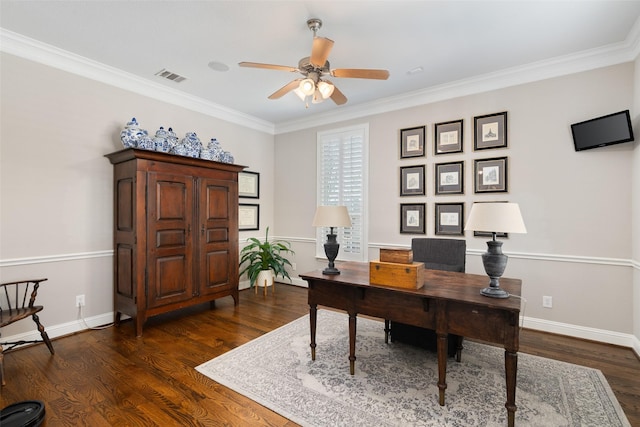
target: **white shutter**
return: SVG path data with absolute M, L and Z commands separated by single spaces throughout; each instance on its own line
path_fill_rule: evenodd
M 318 133 L 317 142 L 318 176 L 317 205 L 343 205 L 347 207 L 351 218 L 352 226 L 348 228 L 339 227 L 337 231 L 340 248 L 337 260 L 367 261 L 366 206 L 366 188 L 368 168 L 368 124 L 348 128 Z M 325 257 L 323 245 L 326 240 L 326 235 L 331 231 L 327 228 L 318 228 L 316 239 L 316 256 Z

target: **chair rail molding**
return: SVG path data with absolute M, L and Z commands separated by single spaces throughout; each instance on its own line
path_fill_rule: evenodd
M 96 258 L 109 257 L 113 256 L 113 250 L 104 250 L 100 251 L 66 254 L 48 255 L 9 259 L 0 259 L 0 268 L 34 264 L 50 263 L 55 262 L 63 262 Z

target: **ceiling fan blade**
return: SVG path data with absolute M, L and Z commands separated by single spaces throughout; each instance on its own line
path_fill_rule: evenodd
M 347 99 L 345 95 L 334 85 L 334 89 L 332 95 L 330 96 L 333 101 L 338 105 L 346 104 L 347 100 Z
M 269 64 L 250 62 L 241 62 L 237 64 L 241 67 L 246 67 L 257 68 L 277 70 L 293 72 L 297 72 L 299 70 L 293 67 L 287 66 Z
M 389 73 L 387 70 L 369 69 L 336 69 L 331 71 L 331 75 L 335 77 L 350 78 L 377 79 L 381 80 L 385 80 L 389 78 Z
M 272 99 L 276 99 L 280 98 L 289 92 L 293 90 L 298 87 L 299 83 L 302 79 L 295 79 L 276 91 L 267 98 Z
M 314 37 L 313 42 L 312 48 L 312 52 L 310 57 L 310 61 L 312 65 L 318 68 L 322 68 L 325 64 L 328 58 L 330 52 L 334 43 L 334 41 L 327 38 L 319 37 Z

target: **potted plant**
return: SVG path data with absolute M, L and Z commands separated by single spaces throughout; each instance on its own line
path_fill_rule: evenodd
M 291 248 L 290 243 L 282 240 L 276 240 L 269 242 L 268 237 L 269 228 L 267 226 L 266 231 L 265 240 L 262 242 L 256 238 L 248 238 L 249 243 L 241 250 L 241 256 L 239 264 L 241 268 L 240 275 L 242 275 L 246 272 L 252 288 L 257 282 L 266 286 L 272 286 L 274 279 L 279 275 L 292 281 L 286 269 L 286 265 L 291 266 L 290 261 L 285 256 L 288 254 L 296 254 Z

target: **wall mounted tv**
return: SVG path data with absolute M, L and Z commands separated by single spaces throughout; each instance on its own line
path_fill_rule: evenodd
M 572 132 L 575 150 L 579 151 L 621 143 L 634 141 L 633 132 L 629 112 L 628 110 L 623 111 L 577 123 L 571 125 Z

